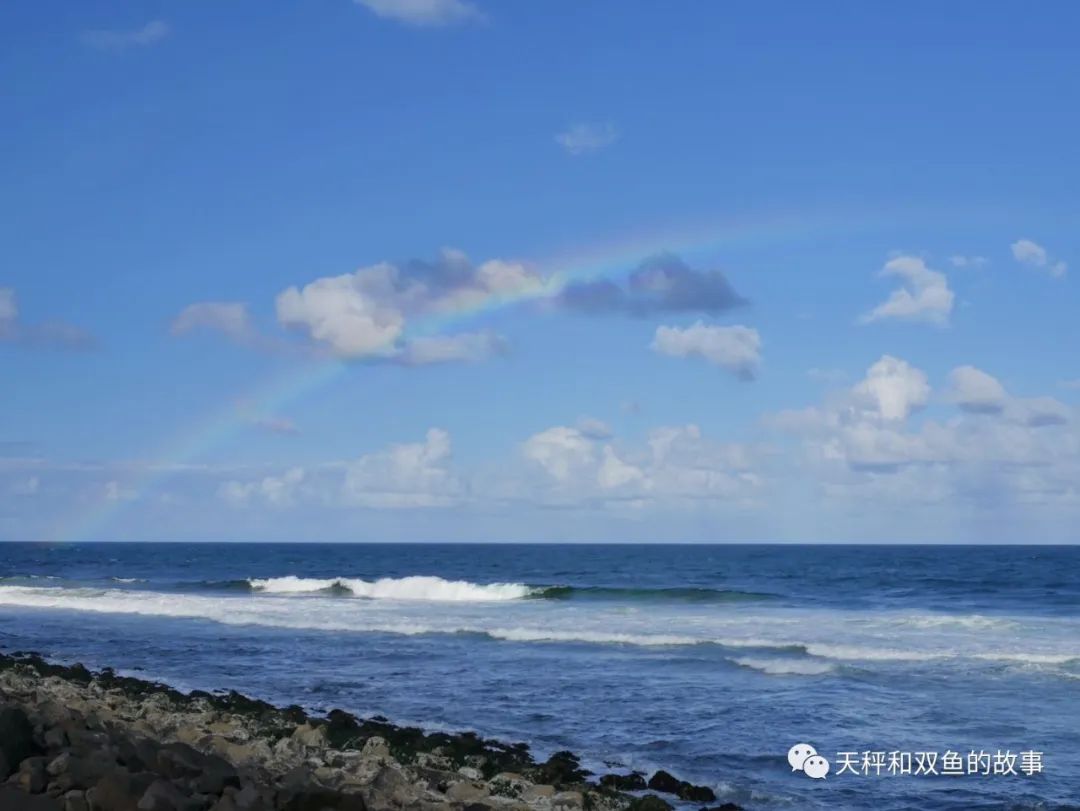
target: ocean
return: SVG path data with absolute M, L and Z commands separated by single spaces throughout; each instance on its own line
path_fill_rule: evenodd
M 325 710 L 336 707 L 433 729 L 464 730 L 530 744 L 537 756 L 570 748 L 595 772 L 666 769 L 681 778 L 713 786 L 720 798 L 752 809 L 1001 810 L 1080 808 L 1080 548 L 1024 546 L 548 545 L 97 544 L 53 545 L 0 543 L 0 646 L 167 682 L 185 689 L 234 689 L 269 700 Z M 831 763 L 827 777 L 815 779 L 789 765 L 788 751 L 803 742 Z

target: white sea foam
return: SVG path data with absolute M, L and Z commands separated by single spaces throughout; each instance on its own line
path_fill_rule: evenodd
M 813 643 L 805 646 L 807 653 L 813 656 L 843 661 L 926 661 L 951 657 L 954 654 L 943 652 L 923 651 L 843 645 Z
M 418 600 L 452 602 L 482 602 L 516 600 L 529 596 L 533 589 L 522 584 L 508 583 L 478 584 L 465 581 L 451 581 L 432 576 L 412 576 L 400 578 L 383 578 L 373 581 L 351 578 L 339 578 L 323 579 L 287 576 L 278 578 L 252 579 L 248 581 L 252 588 L 257 591 L 278 594 L 308 594 L 336 588 L 350 591 L 354 596 L 372 599 Z
M 771 675 L 822 675 L 833 671 L 835 666 L 827 662 L 808 660 L 784 659 L 773 659 L 746 657 L 733 660 L 736 664 Z

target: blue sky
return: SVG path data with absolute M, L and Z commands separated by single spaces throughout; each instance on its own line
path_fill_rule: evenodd
M 1075 541 L 1080 509 L 1080 394 L 1076 130 L 1080 67 L 1075 4 L 850 4 L 646 2 L 498 3 L 488 0 L 385 0 L 219 4 L 119 0 L 101 3 L 6 4 L 0 12 L 0 69 L 5 125 L 0 134 L 0 538 L 35 540 L 544 540 Z

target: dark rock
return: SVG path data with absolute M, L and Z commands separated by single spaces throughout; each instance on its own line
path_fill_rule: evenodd
M 49 763 L 47 770 L 53 777 L 49 790 L 64 793 L 74 789 L 84 790 L 95 786 L 100 779 L 115 768 L 113 764 L 101 758 L 72 756 L 66 753 Z
M 32 726 L 24 711 L 14 707 L 4 707 L 0 712 L 0 763 L 0 779 L 6 779 L 18 766 L 20 762 L 36 753 Z
M 712 802 L 716 800 L 716 796 L 714 792 L 710 787 L 691 784 L 687 782 L 682 782 L 676 794 L 681 799 L 689 802 L 702 803 Z
M 279 800 L 278 806 L 281 811 L 366 811 L 366 807 L 362 797 L 357 794 L 348 794 L 317 788 L 309 788 L 291 792 L 285 797 Z
M 139 811 L 198 811 L 203 804 L 199 801 L 187 796 L 182 792 L 171 782 L 160 779 L 152 783 L 143 794 L 137 805 Z
M 143 738 L 132 739 L 124 737 L 117 741 L 117 761 L 127 767 L 129 771 L 136 772 L 145 771 L 152 767 L 156 766 L 158 754 L 160 747 L 157 743 Z
M 14 787 L 6 786 L 0 786 L 0 808 L 4 811 L 63 811 L 63 807 L 58 800 L 43 795 L 36 795 L 28 794 Z
M 12 779 L 19 788 L 26 792 L 36 794 L 44 791 L 48 781 L 48 775 L 46 768 L 48 757 L 31 757 L 22 761 L 18 771 Z
M 633 773 L 624 775 L 616 774 L 609 774 L 605 775 L 600 778 L 600 785 L 618 791 L 633 791 L 644 790 L 647 786 L 643 776 L 639 773 L 635 772 Z
M 116 771 L 106 775 L 92 788 L 87 791 L 87 800 L 93 811 L 139 811 L 138 804 L 146 790 L 154 781 L 154 776 L 147 773 L 132 774 L 124 771 Z
M 648 782 L 647 787 L 652 790 L 672 794 L 677 794 L 681 784 L 679 780 L 664 770 L 659 770 L 652 776 Z
M 745 811 L 742 806 L 732 802 L 726 802 L 721 805 L 703 808 L 699 811 Z
M 634 798 L 625 811 L 672 811 L 673 807 L 667 802 L 655 795 L 649 794 L 642 797 Z
M 535 782 L 557 786 L 582 782 L 591 773 L 581 768 L 578 757 L 569 751 L 561 751 L 555 753 L 543 764 L 534 769 L 532 776 Z

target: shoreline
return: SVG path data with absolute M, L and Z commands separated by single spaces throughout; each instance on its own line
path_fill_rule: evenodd
M 469 732 L 447 733 L 395 725 L 379 715 L 364 719 L 335 708 L 321 716 L 295 705 L 282 707 L 232 691 L 182 693 L 169 685 L 117 674 L 109 668 L 93 672 L 80 664 L 57 664 L 34 652 L 0 653 L 0 782 L 0 808 L 16 811 L 508 811 L 671 811 L 673 804 L 710 811 L 744 811 L 733 803 L 718 803 L 712 789 L 679 780 L 666 772 L 594 775 L 582 768 L 577 755 L 563 750 L 538 763 L 525 743 L 508 744 Z

